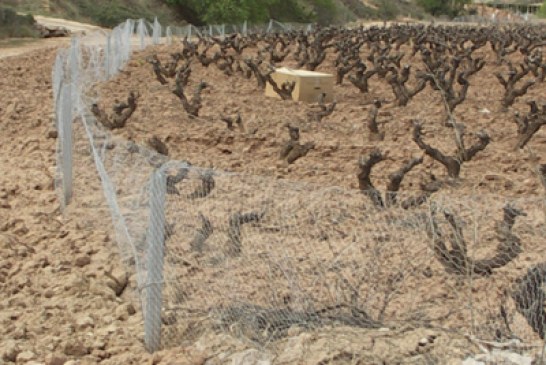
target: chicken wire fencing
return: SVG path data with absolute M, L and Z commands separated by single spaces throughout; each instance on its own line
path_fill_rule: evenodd
M 153 24 L 142 19 L 138 20 L 128 20 L 116 27 L 110 32 L 98 31 L 83 37 L 73 37 L 70 48 L 59 50 L 53 67 L 52 80 L 56 117 L 55 121 L 59 134 L 57 153 L 57 164 L 56 185 L 62 207 L 66 207 L 72 198 L 73 160 L 73 147 L 74 129 L 78 129 L 70 123 L 76 117 L 94 122 L 84 123 L 85 127 L 82 131 L 95 142 L 93 152 L 100 157 L 108 146 L 108 137 L 103 130 L 95 125 L 93 114 L 91 108 L 99 96 L 92 89 L 98 82 L 107 80 L 115 76 L 123 67 L 129 59 L 133 50 L 142 50 L 149 46 L 161 43 L 172 43 L 173 37 L 191 37 L 193 33 L 197 36 L 223 36 L 238 29 L 243 29 L 247 32 L 276 32 L 286 29 L 296 29 L 296 25 L 285 25 L 272 20 L 266 25 L 247 27 L 246 23 L 241 26 L 214 26 L 198 28 L 192 25 L 181 28 L 163 28 L 156 18 Z M 312 25 L 299 25 L 299 28 L 312 29 Z M 70 90 L 70 97 L 66 95 L 66 90 Z
M 517 337 L 533 342 L 540 341 L 540 331 L 529 331 L 529 326 L 514 322 L 514 316 L 519 315 L 535 327 L 543 319 L 535 306 L 541 281 L 540 267 L 522 279 L 522 271 L 513 267 L 498 272 L 526 250 L 537 250 L 543 242 L 544 202 L 538 199 L 507 201 L 492 196 L 463 198 L 459 196 L 437 196 L 419 207 L 405 209 L 397 201 L 412 201 L 412 196 L 395 196 L 387 209 L 378 208 L 369 196 L 360 192 L 196 168 L 183 164 L 169 163 L 164 170 L 166 186 L 157 195 L 162 202 L 150 214 L 161 222 L 162 231 L 158 247 L 163 247 L 163 295 L 161 309 L 163 317 L 162 341 L 165 346 L 177 344 L 181 339 L 196 338 L 208 328 L 227 331 L 260 346 L 265 346 L 284 336 L 293 328 L 314 329 L 341 326 L 372 329 L 409 325 L 445 328 L 492 341 Z M 540 256 L 526 255 L 530 266 L 541 261 Z M 517 307 L 508 307 L 511 300 Z
M 130 59 L 133 50 L 183 37 L 224 35 L 232 31 L 255 31 L 248 25 L 199 28 L 162 28 L 160 23 L 128 20 L 108 33 L 98 32 L 72 41 L 70 48 L 58 52 L 53 71 L 53 85 L 58 141 L 56 186 L 65 214 L 89 214 L 90 226 L 94 215 L 110 214 L 122 261 L 134 270 L 139 299 L 143 309 L 145 346 L 149 351 L 193 341 L 204 333 L 227 333 L 261 348 L 273 349 L 276 342 L 297 331 L 328 331 L 335 327 L 374 330 L 409 326 L 435 328 L 470 335 L 481 340 L 526 345 L 525 349 L 539 351 L 545 335 L 546 314 L 543 308 L 546 267 L 543 263 L 544 223 L 546 212 L 544 198 L 511 199 L 488 195 L 464 197 L 438 193 L 425 202 L 410 195 L 389 196 L 378 205 L 376 196 L 354 191 L 204 169 L 168 158 L 111 132 L 98 123 L 93 108 L 98 99 L 96 84 L 114 77 Z M 298 27 L 270 22 L 257 31 L 280 31 Z M 114 115 L 130 111 L 131 103 L 118 102 Z

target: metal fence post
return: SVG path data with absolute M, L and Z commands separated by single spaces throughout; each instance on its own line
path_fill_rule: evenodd
M 104 60 L 105 78 L 107 81 L 110 77 L 110 71 L 111 67 L 110 65 L 111 59 L 110 61 L 111 53 L 111 36 L 112 35 L 108 34 L 106 40 L 106 44 L 104 56 Z
M 72 97 L 74 101 L 76 98 L 76 93 L 78 89 L 79 85 L 80 60 L 80 43 L 78 38 L 72 38 L 71 43 L 69 57 L 68 59 L 70 72 L 70 81 L 72 85 L 73 89 L 72 88 L 73 93 Z
M 167 45 L 172 45 L 172 30 L 170 26 L 167 26 L 166 31 L 166 41 Z
M 139 36 L 140 42 L 140 50 L 143 50 L 145 47 L 145 37 L 147 32 L 145 23 L 144 19 L 140 19 L 137 26 L 137 31 Z
M 156 45 L 160 43 L 160 41 L 162 30 L 161 26 L 156 16 L 154 20 L 153 27 L 152 36 L 153 44 Z
M 116 27 L 113 31 L 112 34 L 113 40 L 113 44 L 111 57 L 113 62 L 112 63 L 113 68 L 111 71 L 110 77 L 116 75 L 121 67 L 121 59 L 122 55 L 120 51 L 120 47 L 121 39 L 120 29 Z
M 134 27 L 133 23 L 131 19 L 127 19 L 125 23 L 123 31 L 124 31 L 124 38 L 123 42 L 124 46 L 123 50 L 124 54 L 125 61 L 128 61 L 130 57 L 131 51 L 131 38 L 133 34 Z
M 53 95 L 54 105 L 57 106 L 59 102 L 61 87 L 63 83 L 63 80 L 65 76 L 64 67 L 64 59 L 60 53 L 58 52 L 56 56 L 55 62 L 52 74 L 52 79 Z M 58 109 L 56 106 L 56 111 Z
M 153 175 L 151 180 L 150 197 L 150 214 L 146 240 L 147 242 L 147 278 L 145 288 L 146 297 L 144 318 L 145 344 L 146 350 L 152 353 L 158 350 L 161 344 L 161 317 L 163 274 L 164 240 L 165 214 L 166 174 L 162 169 L 158 169 Z
M 72 108 L 73 104 L 72 93 L 72 83 L 67 83 L 62 85 L 62 88 L 60 100 L 61 105 L 59 123 L 60 129 L 62 161 L 62 177 L 63 203 L 63 207 L 66 207 L 69 203 L 71 199 L 73 191 L 72 176 Z

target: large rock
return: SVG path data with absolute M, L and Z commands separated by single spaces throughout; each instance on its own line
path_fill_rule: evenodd
M 21 352 L 17 355 L 16 360 L 17 363 L 26 363 L 28 362 L 36 359 L 36 355 L 34 352 L 27 350 L 22 352 Z
M 116 267 L 112 270 L 106 275 L 108 278 L 106 284 L 115 292 L 116 296 L 120 296 L 128 285 L 129 275 L 125 269 L 120 267 Z
M 130 316 L 135 314 L 136 313 L 135 309 L 133 305 L 129 303 L 124 303 L 116 308 L 115 313 L 115 317 L 120 320 L 123 321 L 127 320 Z
M 76 319 L 76 328 L 79 330 L 84 330 L 88 328 L 94 328 L 95 324 L 93 318 L 92 318 L 89 316 L 81 316 Z
M 15 362 L 18 355 L 21 351 L 18 345 L 15 341 L 9 341 L 6 343 L 2 344 L 3 349 L 2 349 L 0 353 L 1 355 L 0 359 L 7 362 Z
M 87 255 L 83 255 L 85 256 L 80 256 L 76 258 L 74 262 L 75 266 L 80 267 L 80 268 L 89 265 L 91 262 L 91 258 Z
M 69 30 L 63 27 L 57 27 L 47 26 L 40 24 L 36 24 L 35 26 L 39 33 L 42 38 L 64 37 L 66 37 L 70 36 L 70 34 Z
M 48 355 L 46 358 L 46 365 L 64 365 L 67 361 L 66 357 L 65 357 L 61 355 Z
M 77 341 L 72 341 L 74 342 L 68 342 L 64 347 L 63 351 L 66 356 L 72 356 L 79 357 L 87 355 L 90 353 L 90 349 L 82 343 Z

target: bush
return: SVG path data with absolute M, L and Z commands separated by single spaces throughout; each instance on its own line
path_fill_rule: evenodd
M 540 18 L 546 18 L 546 1 L 544 1 L 540 7 L 537 12 L 537 16 Z
M 13 10 L 5 8 L 0 8 L 0 38 L 15 37 L 37 37 L 38 33 L 35 27 L 35 20 L 32 15 L 19 15 Z
M 74 0 L 73 4 L 77 10 L 77 14 L 71 14 L 73 17 L 84 16 L 95 24 L 105 27 L 114 27 L 129 18 L 136 19 L 142 17 L 142 13 L 138 7 L 139 6 L 128 7 L 117 1 L 105 1 L 81 0 Z
M 279 21 L 288 22 L 306 22 L 315 21 L 321 24 L 331 24 L 337 20 L 337 9 L 335 0 L 163 0 L 167 3 L 184 9 L 191 14 L 196 14 L 198 17 L 197 21 L 202 24 L 231 24 L 240 23 L 246 20 L 252 23 L 263 23 L 272 18 Z
M 390 20 L 395 19 L 398 15 L 398 8 L 392 1 L 388 0 L 380 0 L 379 3 L 379 7 L 377 11 L 377 15 L 383 20 Z
M 337 18 L 337 10 L 335 4 L 330 0 L 314 0 L 313 3 L 314 13 L 313 20 L 318 23 L 322 25 L 326 25 L 331 24 L 335 22 Z
M 269 14 L 270 18 L 287 22 L 304 23 L 310 20 L 311 15 L 302 8 L 299 4 L 289 1 L 282 1 L 276 6 L 270 8 Z
M 121 5 L 116 4 L 112 4 L 102 7 L 97 7 L 96 11 L 90 14 L 91 19 L 101 26 L 106 27 L 114 27 L 128 19 L 133 19 L 140 18 L 139 14 L 131 9 Z
M 377 13 L 376 9 L 367 6 L 360 0 L 338 0 L 337 3 L 342 6 L 353 14 L 357 18 L 361 18 L 368 19 L 377 17 Z
M 453 1 L 443 0 L 418 0 L 418 4 L 423 7 L 425 11 L 433 15 L 433 16 L 446 15 L 450 17 L 454 17 L 458 15 L 464 10 L 464 4 L 469 3 L 469 0 L 457 0 Z

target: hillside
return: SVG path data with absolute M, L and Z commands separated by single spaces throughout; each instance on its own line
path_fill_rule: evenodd
M 128 18 L 145 18 L 152 21 L 156 15 L 162 24 L 181 24 L 186 22 L 196 24 L 203 22 L 199 14 L 184 6 L 167 5 L 168 1 L 160 0 L 114 0 L 97 2 L 92 0 L 3 0 L 2 6 L 14 9 L 20 12 L 51 16 L 94 24 L 106 27 L 113 27 Z M 311 0 L 302 0 L 298 3 L 304 12 L 295 12 L 287 2 L 270 10 L 273 18 L 282 21 L 310 22 L 314 19 L 326 23 L 345 23 L 361 19 L 393 19 L 398 16 L 422 19 L 425 15 L 422 9 L 414 4 L 414 1 L 388 0 L 332 0 L 331 6 L 323 7 L 321 11 L 312 11 Z M 328 4 L 328 0 L 323 3 Z
M 183 16 L 177 16 L 175 11 L 160 0 L 118 0 L 104 1 L 82 0 L 4 0 L 1 5 L 9 7 L 21 12 L 28 12 L 34 15 L 48 15 L 66 19 L 79 21 L 109 27 L 113 27 L 128 18 L 145 18 L 151 20 L 156 16 L 164 24 L 174 24 L 183 22 Z

